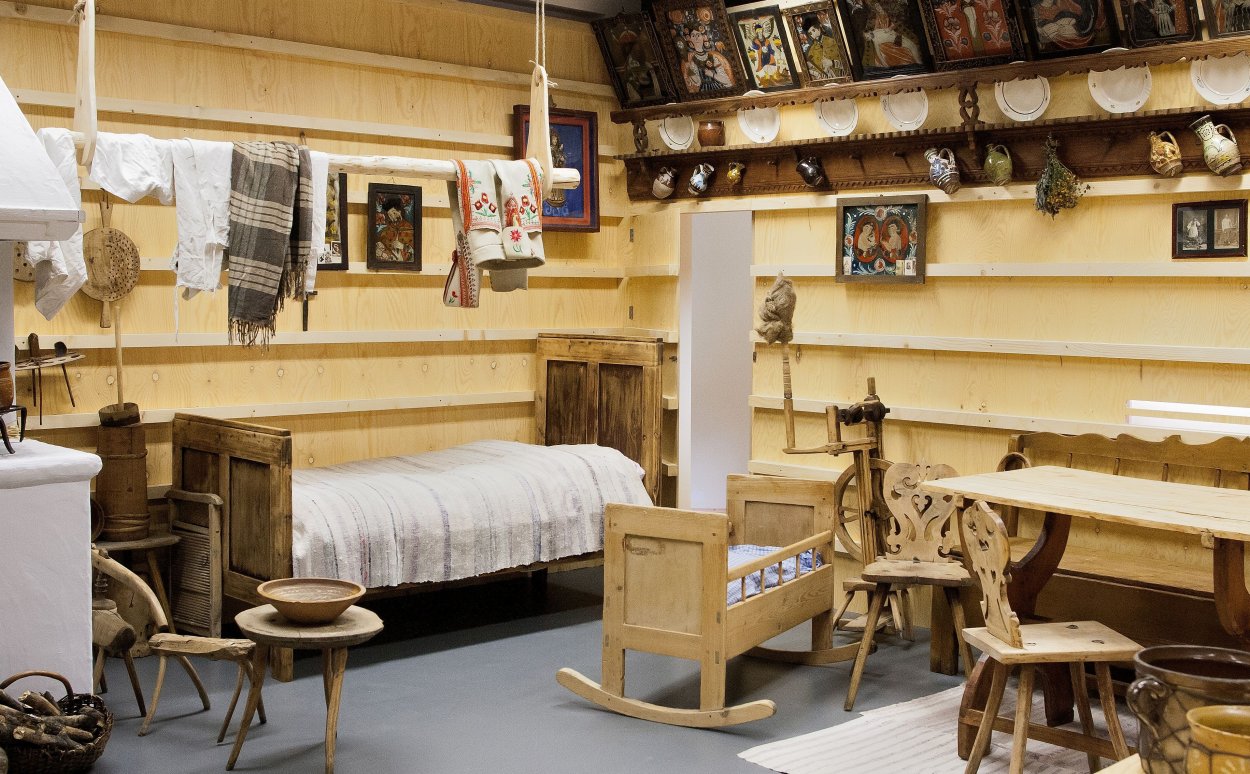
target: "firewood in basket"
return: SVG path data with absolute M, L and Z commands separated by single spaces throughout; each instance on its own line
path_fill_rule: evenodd
M 3 748 L 0 748 L 0 774 L 8 774 L 9 768 L 9 763 L 7 754 Z
M 13 737 L 16 741 L 31 745 L 52 747 L 58 749 L 73 751 L 82 749 L 83 745 L 66 736 L 49 734 L 24 727 L 19 727 L 13 730 Z
M 94 714 L 87 714 L 86 707 L 80 714 L 70 715 L 64 715 L 57 718 L 59 722 L 67 726 L 86 731 L 93 731 L 103 727 L 104 723 L 103 714 L 93 711 Z
M 19 700 L 35 711 L 38 714 L 46 716 L 58 716 L 62 714 L 59 708 L 56 704 L 41 694 L 31 691 L 27 691 L 20 695 Z
M 93 719 L 86 715 L 45 717 L 15 711 L 5 707 L 0 707 L 0 719 L 8 722 L 12 728 L 24 727 L 52 735 L 62 734 L 80 742 L 91 742 L 94 738 L 93 732 L 97 727 Z M 65 722 L 69 718 L 86 727 L 80 728 Z
M 0 706 L 4 706 L 15 710 L 24 711 L 25 709 L 18 701 L 2 689 L 0 689 Z
M 82 744 L 86 744 L 92 742 L 95 738 L 94 734 L 90 731 L 66 725 L 62 725 L 59 734 Z

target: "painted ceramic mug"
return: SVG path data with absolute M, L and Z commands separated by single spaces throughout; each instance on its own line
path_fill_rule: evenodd
M 986 157 L 983 166 L 985 172 L 991 183 L 1000 186 L 1006 185 L 1011 181 L 1013 173 L 1013 165 L 1011 157 L 1006 147 L 1000 144 L 990 144 L 987 148 Z
M 1152 167 L 1156 172 L 1166 177 L 1174 177 L 1180 173 L 1183 165 L 1179 145 L 1173 135 L 1166 130 L 1158 133 L 1153 132 L 1149 133 L 1150 149 L 1149 159 Z
M 1250 774 L 1250 707 L 1238 706 L 1213 705 L 1190 710 L 1186 716 L 1190 731 L 1190 739 L 1186 761 L 1186 774 Z
M 728 166 L 726 177 L 729 183 L 733 185 L 739 184 L 742 180 L 743 174 L 745 170 L 745 164 L 738 162 L 731 162 Z
M 677 173 L 675 169 L 670 167 L 662 167 L 659 173 L 653 181 L 652 188 L 653 196 L 658 199 L 664 199 L 673 194 L 675 189 L 676 175 Z
M 960 177 L 953 152 L 948 148 L 928 148 L 924 153 L 925 158 L 930 162 L 929 176 L 932 183 L 949 195 L 957 191 L 961 186 Z
M 796 169 L 806 185 L 810 187 L 816 187 L 824 183 L 826 178 L 822 163 L 819 158 L 813 155 L 804 158 L 797 163 Z
M 696 166 L 691 175 L 688 185 L 688 191 L 695 196 L 706 193 L 711 183 L 711 178 L 715 171 L 714 167 L 709 163 L 704 162 Z
M 1222 176 L 1227 176 L 1240 171 L 1242 167 L 1238 145 L 1232 132 L 1226 124 L 1214 124 L 1209 115 L 1203 115 L 1189 126 L 1198 136 L 1202 143 L 1205 162 L 1212 171 Z

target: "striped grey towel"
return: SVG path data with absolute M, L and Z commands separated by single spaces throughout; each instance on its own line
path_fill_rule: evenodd
M 246 345 L 265 344 L 275 331 L 276 314 L 284 298 L 302 293 L 304 272 L 311 243 L 311 199 L 310 160 L 307 150 L 282 142 L 234 142 L 231 172 L 231 191 L 229 203 L 229 330 L 231 341 L 237 339 Z

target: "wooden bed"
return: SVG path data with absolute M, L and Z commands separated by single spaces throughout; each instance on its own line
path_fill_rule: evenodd
M 260 582 L 292 575 L 292 439 L 290 430 L 178 413 L 174 418 L 172 449 L 174 518 L 203 532 L 208 569 L 203 579 L 179 582 L 207 589 L 206 634 L 219 637 L 222 604 L 232 607 L 260 604 L 255 589 Z M 661 474 L 660 452 L 662 339 L 633 337 L 582 337 L 544 334 L 539 337 L 536 401 L 537 436 L 540 444 L 594 443 L 615 448 L 645 468 L 644 485 L 654 502 L 658 494 Z M 542 570 L 554 565 L 587 562 L 603 555 L 597 552 L 515 569 L 511 572 Z M 290 678 L 290 653 L 275 654 L 274 673 L 279 680 Z M 374 596 L 443 585 L 432 582 L 370 590 Z
M 636 718 L 690 727 L 721 727 L 764 718 L 775 713 L 775 703 L 766 700 L 725 707 L 726 661 L 742 653 L 795 663 L 826 664 L 855 658 L 860 643 L 832 648 L 832 618 L 836 593 L 833 564 L 835 513 L 832 482 L 732 475 L 728 481 L 728 514 L 609 504 L 605 540 L 602 685 L 567 667 L 558 671 L 557 682 L 580 696 L 613 711 Z M 626 649 L 696 660 L 700 665 L 700 709 L 680 709 L 624 697 Z M 788 560 L 794 561 L 796 571 L 790 581 L 777 571 L 778 584 L 730 605 L 726 588 Z M 780 651 L 757 647 L 762 643 L 812 618 L 812 647 L 810 651 Z M 734 570 L 727 567 L 729 545 L 783 546 Z M 815 551 L 824 563 L 806 572 L 794 556 Z

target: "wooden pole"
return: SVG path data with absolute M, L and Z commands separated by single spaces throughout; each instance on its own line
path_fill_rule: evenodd
M 787 449 L 796 449 L 796 438 L 790 362 L 790 343 L 786 342 L 783 346 L 782 356 L 783 378 L 783 405 L 785 424 Z
M 123 364 L 122 331 L 121 300 L 111 301 L 113 321 L 114 337 L 115 363 L 116 369 L 115 373 L 117 400 L 119 410 L 124 407 L 123 388 Z

